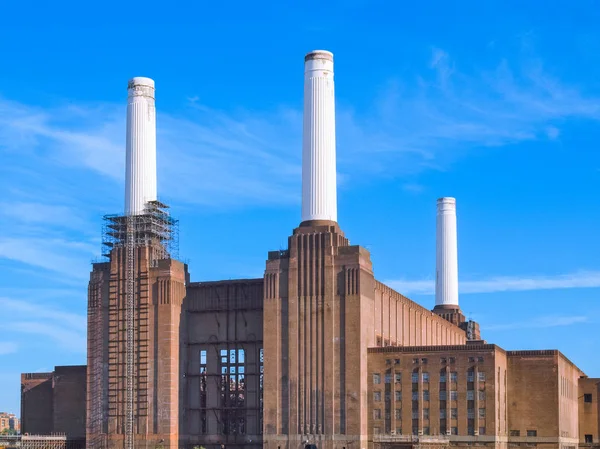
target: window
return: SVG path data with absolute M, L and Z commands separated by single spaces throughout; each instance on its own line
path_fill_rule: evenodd
M 414 435 L 418 435 L 418 427 L 414 427 L 413 425 L 412 430 L 412 434 Z
M 423 418 L 425 419 L 429 419 L 429 408 L 424 408 L 423 411 Z
M 443 372 L 441 373 L 440 374 L 440 383 L 445 383 L 446 381 L 446 374 L 447 373 Z
M 481 356 L 480 356 L 476 359 L 478 359 L 478 362 L 484 362 L 484 358 Z
M 443 390 L 439 392 L 439 397 L 440 401 L 446 401 L 447 399 L 447 392 L 444 390 Z
M 471 363 L 475 362 L 475 358 L 473 357 L 469 357 L 468 359 L 469 363 Z
M 387 391 L 386 390 L 385 396 L 385 400 L 386 402 L 390 402 L 391 398 L 391 392 Z
M 396 427 L 396 434 L 398 435 L 402 435 L 402 428 L 400 427 Z
M 419 363 L 419 359 L 417 358 L 413 358 L 413 364 L 417 364 Z
M 430 435 L 430 428 L 428 427 L 424 427 L 423 430 L 423 435 Z
M 446 410 L 445 408 L 441 408 L 440 411 L 440 419 L 446 419 Z
M 470 408 L 468 409 L 467 410 L 467 418 L 470 419 L 474 419 L 474 409 Z
M 245 382 L 245 351 L 242 349 L 222 349 L 220 352 L 220 403 L 221 409 L 220 413 L 221 433 L 224 435 L 241 435 L 245 434 L 245 412 L 244 408 L 246 395 Z
M 511 435 L 509 436 L 518 436 L 516 437 L 520 436 L 520 430 L 510 430 L 509 434 Z
M 206 435 L 207 431 L 207 366 L 207 350 L 201 350 L 200 354 L 200 411 L 201 433 Z
M 386 373 L 385 376 L 385 383 L 387 384 L 391 383 L 392 376 L 391 373 Z
M 478 397 L 479 401 L 484 401 L 486 398 L 485 391 L 478 391 Z
M 418 381 L 418 372 L 413 372 L 411 378 L 413 383 L 417 383 Z
M 593 443 L 593 435 L 586 434 L 584 437 L 585 439 L 585 443 Z
M 474 372 L 472 371 L 468 371 L 467 374 L 467 381 L 470 382 L 474 382 Z
M 456 401 L 457 399 L 457 392 L 455 389 L 454 391 L 450 391 L 450 400 Z
M 381 419 L 381 409 L 373 409 L 373 418 L 376 419 Z
M 451 372 L 450 374 L 450 378 L 451 382 L 457 382 L 457 372 Z
M 527 437 L 537 437 L 537 430 L 527 430 Z
M 451 408 L 451 418 L 453 419 L 457 419 L 458 415 L 457 410 L 457 408 Z
M 468 427 L 467 433 L 469 434 L 467 435 L 474 435 L 474 428 L 472 427 Z
M 400 391 L 396 391 L 395 394 L 395 400 L 397 401 L 401 401 L 402 399 L 402 392 Z
M 380 374 L 378 373 L 374 373 L 373 376 L 373 384 L 379 384 L 381 383 Z
M 474 391 L 472 390 L 468 390 L 467 393 L 467 400 L 474 400 Z
M 484 381 L 486 380 L 486 376 L 485 372 L 478 372 L 478 380 L 480 381 Z
M 456 360 L 455 357 L 450 357 L 449 360 L 450 363 L 453 364 L 457 361 Z
M 486 428 L 484 427 L 479 427 L 479 435 L 485 435 L 486 433 Z
M 395 359 L 395 365 L 399 365 L 400 363 L 400 359 Z
M 395 418 L 396 420 L 400 420 L 402 417 L 402 410 L 397 408 L 395 411 Z
M 592 394 L 584 394 L 584 402 L 587 403 L 592 403 Z
M 451 427 L 451 434 L 454 435 L 458 435 L 458 427 Z
M 373 394 L 373 400 L 376 402 L 380 402 L 381 400 L 381 392 L 379 391 L 375 391 Z
M 428 383 L 429 381 L 429 373 L 427 372 L 423 372 L 422 375 L 422 380 L 424 383 Z
M 419 417 L 419 412 L 413 410 L 412 413 L 412 419 L 418 419 Z
M 419 397 L 418 393 L 419 392 L 416 391 L 412 392 L 412 400 L 414 401 L 418 401 Z
M 428 359 L 426 358 L 422 358 L 421 361 L 422 364 L 426 364 L 428 363 Z
M 395 375 L 395 383 L 401 383 L 402 377 L 401 373 L 400 372 L 396 372 Z
M 423 400 L 425 401 L 429 401 L 430 399 L 429 390 L 424 390 L 423 393 Z
M 479 418 L 485 418 L 486 414 L 486 409 L 484 408 L 479 408 Z
M 440 358 L 440 362 L 441 364 L 445 364 L 447 363 L 447 359 L 444 357 L 442 358 Z

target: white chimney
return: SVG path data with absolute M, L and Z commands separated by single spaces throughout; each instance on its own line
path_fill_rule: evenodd
M 458 308 L 458 267 L 457 244 L 456 202 L 455 198 L 445 197 L 437 200 L 436 258 L 436 306 L 454 306 Z
M 126 176 L 125 215 L 138 215 L 143 213 L 146 202 L 157 200 L 156 149 L 156 122 L 155 99 L 155 85 L 153 80 L 145 77 L 135 77 L 128 82 L 128 90 L 126 152 Z
M 308 53 L 305 57 L 304 96 L 303 147 L 302 178 L 302 221 L 319 220 L 337 221 L 336 166 L 335 107 L 334 87 L 333 54 L 327 51 L 318 50 Z

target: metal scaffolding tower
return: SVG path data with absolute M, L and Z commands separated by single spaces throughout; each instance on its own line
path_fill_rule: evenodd
M 134 400 L 135 396 L 134 387 L 134 377 L 135 349 L 134 345 L 135 331 L 134 325 L 135 307 L 135 247 L 136 225 L 135 215 L 127 217 L 126 258 L 126 414 L 125 437 L 125 449 L 134 449 Z

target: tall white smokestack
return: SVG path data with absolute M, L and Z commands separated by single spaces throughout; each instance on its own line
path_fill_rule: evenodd
M 335 107 L 334 87 L 333 54 L 327 51 L 318 50 L 308 53 L 305 58 L 304 95 L 303 148 L 302 183 L 302 221 L 319 220 L 337 221 L 336 166 Z
M 126 178 L 125 215 L 138 215 L 143 213 L 146 202 L 157 200 L 156 151 L 156 122 L 155 99 L 155 85 L 153 79 L 142 77 L 134 77 L 128 83 L 127 125 L 126 146 Z
M 458 309 L 458 267 L 457 244 L 456 202 L 455 198 L 445 197 L 437 200 L 436 258 L 436 306 L 454 306 Z

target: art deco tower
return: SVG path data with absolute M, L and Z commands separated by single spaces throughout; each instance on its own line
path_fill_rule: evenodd
M 308 53 L 305 58 L 302 199 L 302 221 L 289 238 L 287 251 L 270 252 L 265 272 L 264 335 L 264 349 L 265 353 L 264 446 L 270 449 L 295 449 L 307 442 L 317 444 L 320 448 L 367 447 L 367 383 L 366 348 L 375 344 L 364 323 L 372 321 L 374 282 L 369 253 L 363 248 L 349 244 L 337 223 L 334 77 L 332 52 L 318 50 Z
M 156 124 L 154 100 L 154 82 L 148 78 L 136 77 L 128 83 L 125 216 L 105 216 L 104 255 L 108 261 L 94 264 L 90 279 L 88 298 L 88 358 L 87 447 L 92 448 L 121 448 L 148 447 L 177 448 L 179 444 L 179 332 L 181 311 L 187 276 L 186 266 L 171 257 L 176 257 L 176 221 L 168 215 L 167 206 L 157 201 L 156 174 Z

